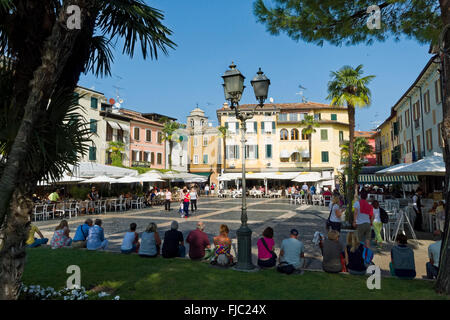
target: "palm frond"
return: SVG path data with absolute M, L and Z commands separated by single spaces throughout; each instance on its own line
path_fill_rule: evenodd
M 111 50 L 111 41 L 103 36 L 94 36 L 91 41 L 90 46 L 90 56 L 86 66 L 86 72 L 90 71 L 97 77 L 111 76 L 111 65 L 114 61 L 114 57 Z

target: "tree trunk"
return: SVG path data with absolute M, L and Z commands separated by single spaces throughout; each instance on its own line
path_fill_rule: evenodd
M 172 157 L 173 143 L 170 139 L 169 142 L 169 153 L 168 157 L 169 165 L 169 170 L 172 170 Z
M 312 134 L 310 134 L 309 137 L 309 154 L 310 158 L 309 165 L 309 171 L 311 171 L 312 165 L 312 152 L 311 154 L 312 148 Z
M 346 195 L 347 202 L 347 208 L 346 219 L 349 223 L 353 223 L 352 204 L 354 196 L 355 184 L 353 174 L 353 154 L 354 148 L 353 144 L 354 140 L 355 118 L 355 110 L 352 105 L 348 105 L 349 129 L 349 134 L 348 163 L 347 197 Z
M 445 204 L 445 222 L 444 233 L 442 236 L 442 244 L 440 257 L 439 272 L 436 284 L 436 291 L 440 293 L 450 294 L 450 232 L 449 228 L 450 216 L 450 148 L 450 60 L 448 55 L 441 55 L 441 60 L 443 60 L 441 76 L 442 90 L 443 123 L 442 127 L 444 140 L 444 158 L 446 169 L 444 193 Z M 441 14 L 444 26 L 450 23 L 450 1 L 446 0 L 440 0 L 441 10 Z M 444 40 L 444 51 L 450 54 L 450 31 L 447 31 Z
M 26 254 L 25 253 L 25 242 L 28 236 L 29 226 L 27 226 L 32 208 L 33 204 L 30 198 L 26 196 L 21 192 L 16 190 L 13 195 L 11 202 L 10 210 L 6 222 L 6 226 L 3 232 L 3 246 L 0 253 L 1 259 L 0 288 L 0 300 L 12 300 L 17 299 L 20 292 L 21 278 L 24 270 Z
M 225 174 L 226 164 L 226 137 L 224 137 L 223 140 L 224 151 L 223 154 L 224 155 L 223 158 L 223 171 Z

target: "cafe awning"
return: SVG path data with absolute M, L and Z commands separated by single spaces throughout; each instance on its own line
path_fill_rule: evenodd
M 419 182 L 417 176 L 412 175 L 402 176 L 379 176 L 372 174 L 360 174 L 358 177 L 358 183 L 361 184 L 383 185 L 388 184 L 418 184 Z

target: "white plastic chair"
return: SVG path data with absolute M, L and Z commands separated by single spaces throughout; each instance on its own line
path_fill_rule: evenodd
M 35 221 L 37 220 L 37 217 L 42 216 L 42 219 L 45 220 L 45 205 L 35 205 L 33 213 Z

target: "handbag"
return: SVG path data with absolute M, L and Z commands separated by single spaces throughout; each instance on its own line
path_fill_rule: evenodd
M 331 220 L 330 220 L 334 204 L 333 204 L 331 208 L 329 216 L 327 220 L 326 221 L 326 230 L 328 230 L 331 226 Z
M 278 272 L 288 274 L 292 274 L 295 270 L 294 266 L 285 262 L 282 262 L 278 265 L 277 270 Z
M 264 238 L 261 238 L 261 240 L 264 246 L 269 253 L 271 253 L 272 257 L 272 259 L 276 261 L 277 257 L 276 253 L 274 251 L 270 250 L 269 249 L 266 242 L 265 242 Z

